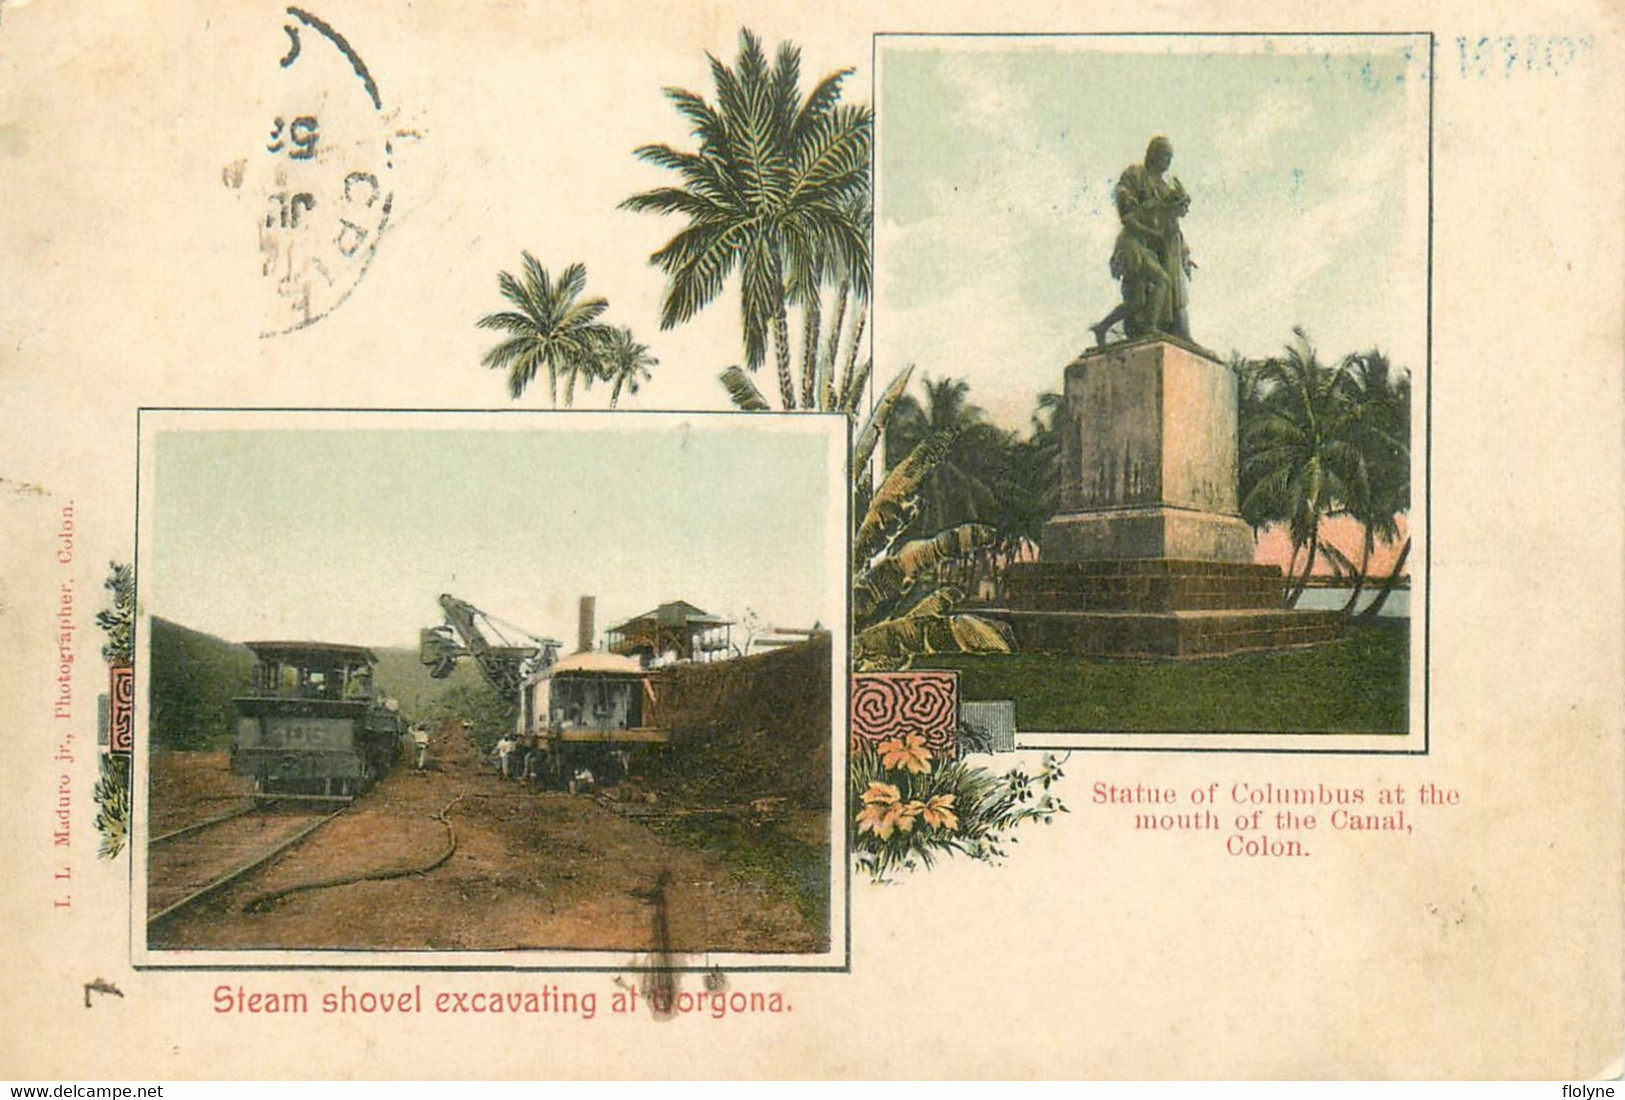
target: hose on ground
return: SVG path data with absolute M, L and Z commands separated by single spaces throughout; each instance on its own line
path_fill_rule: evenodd
M 384 881 L 431 872 L 446 863 L 457 851 L 457 836 L 448 814 L 464 796 L 459 793 L 435 817 L 446 829 L 446 845 L 444 850 L 432 860 L 420 865 L 368 873 L 343 876 L 295 885 L 259 894 L 247 900 L 241 907 L 242 912 L 262 912 L 278 901 L 294 894 L 371 881 Z

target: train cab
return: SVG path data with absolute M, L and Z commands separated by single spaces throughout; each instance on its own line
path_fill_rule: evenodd
M 366 647 L 310 642 L 248 642 L 255 659 L 249 694 L 234 700 L 236 725 L 232 753 L 233 771 L 254 777 L 258 792 L 323 796 L 353 796 L 387 771 L 396 758 L 402 723 L 392 700 L 385 699 L 373 683 L 377 657 Z

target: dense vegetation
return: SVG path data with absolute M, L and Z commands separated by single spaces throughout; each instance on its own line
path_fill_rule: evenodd
M 151 629 L 151 677 L 149 726 L 153 748 L 189 751 L 224 751 L 230 748 L 234 718 L 232 700 L 248 691 L 254 656 L 247 647 L 154 616 Z M 455 718 L 473 721 L 476 741 L 488 747 L 511 725 L 511 712 L 472 666 L 462 662 L 451 677 L 442 681 L 431 679 L 412 648 L 377 648 L 375 682 L 380 693 L 397 701 L 402 715 L 409 721 L 439 722 Z
M 155 616 L 151 621 L 150 656 L 150 681 L 148 725 L 153 748 L 201 751 L 223 751 L 230 746 L 234 721 L 232 699 L 248 690 L 254 655 L 245 647 Z

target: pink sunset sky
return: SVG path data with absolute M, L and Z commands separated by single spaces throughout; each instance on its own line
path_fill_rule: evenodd
M 1363 543 L 1363 528 L 1349 517 L 1336 517 L 1321 522 L 1321 539 L 1335 546 L 1358 566 Z M 1255 546 L 1255 561 L 1265 564 L 1274 564 L 1286 569 L 1292 556 L 1290 536 L 1284 526 L 1270 526 L 1258 536 Z M 1407 514 L 1398 518 L 1399 536 L 1391 546 L 1378 541 L 1373 551 L 1368 570 L 1370 576 L 1380 578 L 1389 574 L 1410 533 Z M 1334 571 L 1329 560 L 1323 555 L 1317 555 L 1315 575 L 1331 575 Z M 1411 573 L 1409 559 L 1404 574 Z

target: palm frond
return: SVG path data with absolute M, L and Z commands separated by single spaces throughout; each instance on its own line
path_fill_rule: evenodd
M 915 497 L 923 480 L 946 456 L 953 443 L 954 432 L 935 433 L 919 444 L 889 472 L 870 502 L 854 541 L 854 562 L 865 562 L 901 532 L 918 507 Z
M 939 532 L 933 537 L 908 541 L 857 572 L 853 585 L 853 618 L 856 623 L 866 622 L 883 609 L 895 607 L 907 598 L 917 578 L 938 569 L 944 564 L 998 543 L 998 532 L 987 525 L 964 524 Z
M 745 371 L 736 365 L 727 368 L 719 377 L 735 406 L 742 411 L 752 412 L 761 411 L 768 411 L 772 408 Z
M 854 475 L 858 476 L 871 460 L 881 435 L 897 404 L 902 398 L 912 374 L 914 367 L 910 365 L 897 375 L 887 387 L 858 435 L 854 445 L 852 464 Z

